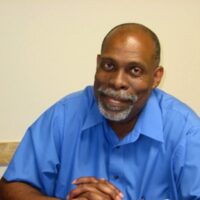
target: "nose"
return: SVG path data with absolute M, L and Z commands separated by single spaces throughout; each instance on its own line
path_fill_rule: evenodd
M 120 71 L 115 71 L 111 76 L 109 82 L 111 87 L 112 87 L 117 90 L 127 90 L 128 88 L 128 82 L 127 77 L 125 73 L 126 72 Z

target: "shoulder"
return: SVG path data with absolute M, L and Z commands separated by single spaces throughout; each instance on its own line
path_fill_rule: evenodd
M 88 112 L 89 111 L 92 104 L 94 104 L 95 99 L 94 101 L 93 88 L 89 86 L 84 89 L 84 90 L 72 93 L 66 96 L 54 104 L 43 113 L 40 116 L 31 126 L 29 129 L 33 130 L 34 134 L 40 134 L 40 130 L 43 129 L 43 135 L 47 135 L 47 136 L 51 133 L 56 135 L 56 138 L 59 134 L 62 137 L 64 130 L 66 126 L 70 126 L 74 123 L 79 124 L 83 124 Z M 51 129 L 51 131 L 47 130 Z
M 186 123 L 191 127 L 193 127 L 200 128 L 200 119 L 198 115 L 187 105 L 173 96 L 159 89 L 155 89 L 154 92 L 154 93 L 156 97 L 164 120 L 169 118 L 173 119 L 174 123 L 178 123 L 178 121 L 181 121 Z
M 72 132 L 78 127 L 81 127 L 84 123 L 86 117 L 92 105 L 94 104 L 95 100 L 93 93 L 93 87 L 89 86 L 83 90 L 69 94 L 64 97 L 60 100 L 58 101 L 49 108 L 43 113 L 41 115 L 29 128 L 32 136 L 33 134 L 37 141 L 39 137 L 42 141 L 46 141 L 51 138 L 56 141 L 57 141 L 58 146 L 61 144 L 64 136 L 64 134 L 69 133 L 69 130 L 73 129 Z
M 94 102 L 93 87 L 89 86 L 87 86 L 84 90 L 78 91 L 67 95 L 58 101 L 45 111 L 42 115 L 42 116 L 45 115 L 59 117 L 63 117 L 67 116 L 68 118 L 73 115 L 84 115 L 88 110 Z
M 85 103 L 90 103 L 93 99 L 94 95 L 93 94 L 93 88 L 92 86 L 88 86 L 83 90 L 81 90 L 67 95 L 57 102 L 58 104 L 62 104 L 64 105 L 69 104 L 82 103 L 80 102 Z

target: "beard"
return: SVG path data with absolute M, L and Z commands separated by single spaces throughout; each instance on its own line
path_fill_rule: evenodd
M 111 88 L 109 88 L 99 87 L 97 90 L 97 100 L 99 109 L 101 113 L 106 119 L 117 122 L 122 121 L 128 118 L 134 107 L 135 102 L 138 100 L 138 96 L 136 95 L 130 95 L 128 92 L 123 90 L 119 90 L 117 91 Z M 99 96 L 101 96 L 101 95 L 109 97 L 117 100 L 122 101 L 130 102 L 126 107 L 122 108 L 116 105 L 111 105 L 103 103 L 103 102 Z

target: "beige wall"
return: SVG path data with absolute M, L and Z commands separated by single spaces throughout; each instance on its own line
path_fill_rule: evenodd
M 200 114 L 200 96 L 199 92 L 200 78 L 199 79 L 200 70 L 200 0 L 140 0 L 136 1 L 132 0 L 34 0 L 0 0 L 0 111 L 0 141 L 5 141 L 20 140 L 26 129 L 39 115 L 43 111 L 53 103 L 69 92 L 81 89 L 86 85 L 93 83 L 93 77 L 95 70 L 96 55 L 99 51 L 102 38 L 108 30 L 119 23 L 128 22 L 137 22 L 144 23 L 155 31 L 159 35 L 163 50 L 163 54 L 162 63 L 165 68 L 166 75 L 161 85 L 161 88 L 173 94 L 191 106 L 196 112 Z

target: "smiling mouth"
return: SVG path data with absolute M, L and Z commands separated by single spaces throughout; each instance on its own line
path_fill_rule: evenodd
M 105 97 L 106 99 L 109 103 L 117 106 L 118 105 L 127 104 L 127 100 L 123 100 L 116 98 L 111 97 L 107 96 L 109 97 Z
M 130 106 L 130 100 L 127 100 L 116 98 L 109 96 L 105 95 L 101 95 L 101 97 L 100 97 L 102 102 L 105 106 L 108 109 L 112 111 L 121 111 L 125 109 L 129 106 Z

